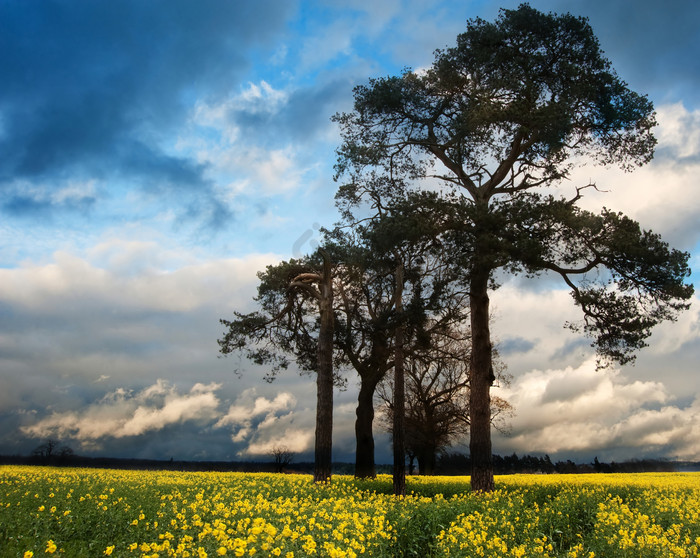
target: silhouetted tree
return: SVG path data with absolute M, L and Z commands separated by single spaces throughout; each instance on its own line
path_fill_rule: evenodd
M 235 352 L 242 352 L 255 363 L 271 366 L 267 379 L 272 380 L 280 368 L 285 368 L 289 365 L 288 355 L 293 355 L 301 368 L 316 371 L 317 391 L 314 482 L 325 482 L 331 479 L 333 404 L 333 387 L 334 383 L 333 360 L 334 319 L 333 302 L 333 275 L 330 257 L 325 251 L 319 250 L 316 259 L 308 259 L 303 262 L 285 262 L 277 266 L 268 266 L 265 272 L 259 274 L 260 282 L 257 301 L 262 311 L 245 314 L 235 313 L 236 320 L 219 320 L 228 329 L 219 341 L 221 353 L 225 355 Z
M 585 160 L 631 169 L 653 158 L 655 114 L 650 100 L 634 92 L 616 75 L 585 18 L 542 13 L 525 4 L 514 10 L 502 10 L 496 21 L 469 20 L 455 47 L 437 51 L 433 65 L 427 70 L 378 79 L 354 89 L 354 111 L 334 117 L 341 127 L 342 142 L 338 152 L 337 174 L 350 178 L 338 191 L 342 210 L 366 204 L 375 208 L 382 199 L 412 198 L 442 209 L 440 241 L 461 271 L 469 292 L 472 348 L 470 362 L 470 443 L 472 488 L 476 491 L 493 491 L 490 388 L 493 382 L 489 303 L 495 272 L 557 275 L 565 282 L 583 313 L 583 322 L 575 327 L 593 338 L 601 364 L 630 362 L 658 322 L 674 318 L 692 295 L 693 287 L 687 283 L 689 254 L 670 249 L 660 238 L 623 215 L 606 210 L 596 214 L 577 206 L 587 185 L 580 185 L 569 199 L 546 194 L 546 188 L 558 187 L 576 165 Z
M 44 443 L 36 447 L 32 452 L 32 456 L 47 461 L 59 460 L 64 461 L 74 456 L 74 452 L 72 448 L 54 439 L 47 439 Z
M 58 441 L 49 438 L 46 442 L 38 446 L 32 451 L 32 455 L 45 458 L 50 458 L 55 455 L 56 451 L 60 444 Z
M 456 442 L 469 439 L 469 379 L 468 368 L 470 344 L 468 332 L 450 330 L 447 334 L 433 339 L 428 346 L 418 347 L 410 354 L 406 368 L 406 400 L 405 423 L 407 457 L 418 460 L 420 475 L 434 475 L 438 454 Z M 503 432 L 507 431 L 507 420 L 512 414 L 512 406 L 502 398 L 494 397 L 492 401 L 492 422 L 497 429 Z M 385 426 L 392 432 L 393 403 L 391 397 L 393 386 L 386 380 L 379 386 L 378 395 L 385 405 L 386 415 Z M 497 377 L 503 382 L 508 382 L 501 365 L 497 363 Z
M 285 445 L 279 445 L 273 447 L 269 454 L 272 456 L 276 472 L 279 473 L 283 472 L 284 468 L 288 466 L 292 463 L 294 457 L 294 453 Z

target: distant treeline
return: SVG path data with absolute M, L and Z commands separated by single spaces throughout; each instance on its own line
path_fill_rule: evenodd
M 519 456 L 515 453 L 508 456 L 493 455 L 494 474 L 515 474 L 519 473 L 542 474 L 612 473 L 665 472 L 700 471 L 700 462 L 682 462 L 657 459 L 636 459 L 620 462 L 601 463 L 596 456 L 592 463 L 576 463 L 570 460 L 553 462 L 548 455 L 542 457 L 529 455 Z M 461 453 L 445 453 L 439 457 L 436 469 L 436 474 L 443 475 L 450 475 L 463 474 L 470 469 L 471 464 L 469 456 Z
M 275 466 L 274 462 L 230 461 L 199 461 L 143 459 L 133 458 L 93 457 L 82 456 L 74 455 L 28 456 L 0 456 L 0 464 L 12 464 L 99 468 L 108 468 L 130 470 L 158 470 L 191 471 L 251 472 L 274 472 Z M 305 472 L 313 470 L 313 463 L 293 463 L 286 467 L 291 472 Z
M 0 464 L 6 465 L 11 464 L 38 465 L 145 470 L 249 472 L 274 472 L 276 467 L 274 462 L 257 461 L 190 461 L 139 459 L 81 456 L 72 454 L 44 456 L 0 456 Z M 603 473 L 669 472 L 700 471 L 700 462 L 685 462 L 654 459 L 637 459 L 621 462 L 602 463 L 596 457 L 592 463 L 575 463 L 570 460 L 553 462 L 548 455 L 538 456 L 512 454 L 508 456 L 493 455 L 494 473 L 499 475 L 522 473 L 551 474 Z M 466 475 L 470 470 L 470 456 L 460 453 L 443 453 L 437 460 L 436 475 Z M 283 471 L 291 473 L 313 473 L 313 462 L 300 462 L 287 464 Z M 333 474 L 354 474 L 354 463 L 333 463 Z M 392 465 L 377 465 L 377 473 L 392 474 Z

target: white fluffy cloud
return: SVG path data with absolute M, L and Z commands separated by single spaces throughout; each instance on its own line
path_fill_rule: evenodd
M 565 366 L 585 359 L 591 352 L 588 346 L 590 342 L 566 328 L 565 323 L 580 321 L 581 315 L 569 292 L 562 289 L 554 290 L 551 283 L 544 288 L 538 288 L 537 282 L 529 283 L 510 281 L 492 294 L 492 314 L 493 318 L 492 335 L 501 354 L 511 373 L 518 374 L 534 368 L 543 366 L 542 362 L 548 362 L 552 366 Z
M 154 385 L 135 393 L 123 389 L 119 389 L 106 395 L 103 399 L 78 411 L 57 412 L 31 425 L 20 428 L 24 434 L 37 438 L 53 437 L 74 439 L 80 442 L 90 443 L 105 437 L 118 438 L 137 436 L 162 429 L 170 425 L 191 421 L 210 422 L 216 415 L 219 402 L 215 392 L 221 388 L 221 384 L 195 384 L 188 393 L 181 393 L 164 380 L 158 380 Z
M 274 448 L 284 446 L 291 451 L 299 453 L 307 451 L 313 446 L 313 429 L 308 427 L 308 419 L 312 414 L 309 409 L 297 411 L 297 401 L 293 394 L 286 392 L 281 392 L 271 399 L 258 395 L 254 387 L 242 392 L 223 417 L 214 425 L 218 428 L 231 427 L 231 438 L 234 443 L 245 443 L 245 448 L 239 451 L 239 456 L 257 456 L 269 454 Z
M 228 198 L 233 201 L 239 193 L 271 195 L 291 193 L 308 183 L 308 173 L 318 170 L 318 161 L 309 162 L 308 154 L 293 143 L 277 144 L 273 141 L 274 147 L 260 138 L 258 144 L 251 141 L 250 126 L 263 130 L 273 127 L 269 121 L 279 120 L 279 113 L 284 111 L 291 95 L 289 91 L 274 89 L 268 82 L 262 81 L 258 83 L 250 83 L 237 94 L 217 103 L 199 101 L 193 113 L 192 124 L 196 127 L 207 129 L 213 137 L 208 140 L 198 137 L 189 139 L 181 138 L 178 145 L 181 150 L 196 151 L 198 161 L 209 166 L 212 173 L 228 184 Z M 245 122 L 237 124 L 237 117 Z M 276 134 L 271 131 L 271 136 L 276 139 Z
M 513 377 L 510 387 L 496 388 L 493 394 L 505 398 L 514 406 L 516 414 L 511 421 L 512 437 L 497 436 L 494 445 L 496 453 L 548 453 L 566 459 L 597 454 L 602 458 L 620 460 L 644 456 L 658 456 L 695 460 L 700 458 L 700 399 L 697 395 L 700 384 L 696 376 L 688 374 L 688 363 L 683 354 L 696 352 L 700 341 L 700 300 L 694 296 L 690 309 L 680 315 L 678 321 L 660 324 L 654 331 L 647 347 L 639 352 L 636 366 L 596 371 L 590 340 L 563 327 L 565 322 L 579 320 L 580 312 L 566 290 L 553 290 L 545 283 L 510 281 L 493 294 L 494 320 L 492 330 L 504 361 Z
M 579 366 L 561 369 L 533 370 L 515 379 L 510 386 L 496 390 L 496 394 L 505 398 L 514 405 L 517 415 L 512 424 L 513 428 L 510 438 L 501 438 L 498 443 L 502 447 L 521 453 L 544 453 L 564 455 L 593 450 L 612 455 L 614 459 L 627 459 L 642 455 L 664 455 L 697 460 L 700 450 L 700 397 L 690 405 L 676 402 L 661 382 L 632 380 L 619 371 L 596 371 L 594 360 L 590 359 Z
M 639 221 L 642 227 L 661 234 L 672 246 L 686 250 L 694 249 L 700 237 L 700 196 L 696 195 L 697 176 L 700 171 L 700 110 L 689 110 L 681 103 L 657 106 L 659 127 L 654 131 L 658 141 L 655 158 L 651 163 L 631 173 L 626 173 L 616 168 L 584 167 L 576 171 L 568 184 L 572 187 L 594 182 L 601 189 L 600 193 L 587 190 L 581 202 L 582 207 L 596 211 L 602 206 L 621 212 Z
M 590 345 L 592 340 L 565 327 L 566 322 L 579 322 L 583 316 L 567 290 L 551 288 L 557 283 L 544 280 L 523 281 L 516 280 L 508 282 L 491 295 L 493 322 L 491 332 L 509 372 L 517 376 L 535 369 L 578 367 L 594 353 Z M 636 365 L 629 369 L 631 374 L 647 378 L 659 377 L 658 365 L 663 364 L 665 381 L 677 377 L 685 377 L 683 394 L 700 389 L 700 380 L 695 376 L 684 373 L 683 369 L 686 365 L 679 362 L 680 355 L 700 344 L 700 297 L 696 294 L 690 301 L 690 308 L 679 314 L 676 321 L 663 322 L 654 328 L 647 347 L 638 352 Z M 679 396 L 678 381 L 674 381 L 672 392 Z
M 243 455 L 256 456 L 269 455 L 274 449 L 283 447 L 292 452 L 297 453 L 308 452 L 313 446 L 313 431 L 294 428 L 287 428 L 283 431 L 279 432 L 273 437 L 269 439 L 250 443 L 246 449 L 239 453 L 242 457 Z
M 256 272 L 277 259 L 272 255 L 252 254 L 245 258 L 189 263 L 169 272 L 156 263 L 162 263 L 156 243 L 130 242 L 108 242 L 92 250 L 89 258 L 65 252 L 55 252 L 52 262 L 43 264 L 27 263 L 20 268 L 0 269 L 0 301 L 4 300 L 31 310 L 65 312 L 68 308 L 79 309 L 79 303 L 91 302 L 121 310 L 130 308 L 147 311 L 186 312 L 217 303 L 225 296 L 228 301 L 244 305 L 247 297 L 236 297 L 243 287 L 254 284 Z M 100 259 L 106 252 L 110 252 L 109 261 L 117 263 L 107 268 L 94 264 L 93 259 Z

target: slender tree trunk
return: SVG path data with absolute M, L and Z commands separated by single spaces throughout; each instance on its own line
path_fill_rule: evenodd
M 355 432 L 356 436 L 356 453 L 355 476 L 359 478 L 376 478 L 375 455 L 375 446 L 373 436 L 374 402 L 374 395 L 378 381 L 378 376 L 366 373 L 361 376 L 361 381 L 356 412 Z
M 396 272 L 396 313 L 398 324 L 395 335 L 394 384 L 393 404 L 394 408 L 393 423 L 393 487 L 395 496 L 405 496 L 405 428 L 404 424 L 405 406 L 404 363 L 404 333 L 402 296 L 403 292 L 403 264 L 398 264 Z
M 334 327 L 332 282 L 330 260 L 328 255 L 324 253 L 324 273 L 319 289 L 321 294 L 319 303 L 320 313 L 320 328 L 318 342 L 317 399 L 316 426 L 315 435 L 315 452 L 314 483 L 330 481 L 331 475 L 332 453 L 333 403 L 333 345 Z
M 491 436 L 490 409 L 490 388 L 493 382 L 492 353 L 489 325 L 489 304 L 488 289 L 489 271 L 474 269 L 470 282 L 471 333 L 472 337 L 470 372 L 470 443 L 471 465 L 471 486 L 473 491 L 489 492 L 494 490 Z
M 437 428 L 434 416 L 434 409 L 425 397 L 423 403 L 424 420 L 425 420 L 424 430 L 421 436 L 422 440 L 423 466 L 421 472 L 422 475 L 431 476 L 435 475 L 436 455 Z

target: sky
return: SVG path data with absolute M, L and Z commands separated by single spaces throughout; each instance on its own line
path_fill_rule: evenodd
M 141 458 L 245 461 L 269 458 L 270 449 L 284 443 L 300 461 L 312 458 L 315 399 L 314 379 L 289 370 L 272 383 L 263 382 L 264 371 L 237 357 L 219 358 L 217 340 L 224 333 L 218 319 L 255 309 L 256 273 L 269 265 L 313 250 L 321 227 L 335 223 L 333 166 L 340 135 L 330 116 L 352 108 L 352 88 L 370 79 L 430 65 L 435 49 L 451 46 L 469 18 L 495 19 L 499 9 L 517 7 L 512 0 L 310 0 L 169 0 L 98 2 L 90 0 L 0 1 L 0 454 L 27 454 L 49 438 L 63 442 L 79 454 Z M 493 335 L 512 380 L 492 391 L 515 406 L 508 436 L 494 433 L 494 453 L 549 454 L 554 460 L 605 461 L 649 457 L 700 461 L 700 302 L 697 295 L 679 321 L 658 326 L 634 365 L 597 371 L 589 342 L 563 327 L 580 318 L 569 294 L 558 282 L 514 277 L 492 294 Z M 587 191 L 581 205 L 594 211 L 604 207 L 622 211 L 691 256 L 691 268 L 700 270 L 700 33 L 700 4 L 695 0 L 532 0 L 535 9 L 587 16 L 614 68 L 633 90 L 649 95 L 658 113 L 658 147 L 652 163 L 632 173 L 588 165 L 573 173 L 571 184 L 597 183 L 600 192 Z M 335 393 L 334 461 L 353 461 L 357 383 L 350 371 L 347 390 Z M 390 439 L 376 427 L 377 462 L 391 463 Z M 467 452 L 466 439 L 452 449 Z M 698 290 L 700 274 L 690 276 Z

